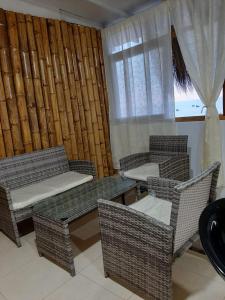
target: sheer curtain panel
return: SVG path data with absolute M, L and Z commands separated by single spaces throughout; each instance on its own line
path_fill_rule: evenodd
M 191 78 L 192 82 L 207 110 L 205 124 L 204 151 L 204 165 L 205 169 L 211 163 L 217 160 L 222 162 L 222 147 L 221 130 L 219 122 L 219 118 L 216 106 L 216 102 L 221 91 L 225 77 L 225 0 L 171 0 L 171 12 L 174 25 L 178 40 L 187 69 Z M 225 184 L 223 168 L 221 168 L 219 184 Z
M 129 154 L 148 151 L 149 134 L 175 134 L 174 111 L 174 103 L 172 65 L 171 32 L 171 25 L 168 8 L 168 4 L 165 2 L 139 15 L 129 18 L 125 21 L 107 28 L 102 31 L 106 70 L 107 83 L 109 95 L 110 115 L 110 125 L 111 143 L 114 165 L 117 169 L 119 159 Z

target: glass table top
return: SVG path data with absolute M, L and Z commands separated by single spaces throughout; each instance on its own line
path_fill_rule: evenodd
M 99 199 L 112 200 L 117 197 L 132 189 L 136 187 L 136 182 L 132 180 L 118 176 L 114 176 L 110 177 L 107 177 L 94 181 L 89 182 L 46 199 L 42 202 L 36 205 L 33 210 L 34 214 L 52 220 L 67 223 L 91 211 L 97 207 L 97 200 Z

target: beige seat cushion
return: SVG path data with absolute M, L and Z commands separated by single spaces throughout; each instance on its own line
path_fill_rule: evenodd
M 75 187 L 92 180 L 94 176 L 79 173 L 71 171 L 61 174 L 31 185 L 26 186 L 22 188 L 11 191 L 11 196 L 14 210 L 21 209 L 30 205 L 32 205 L 48 197 L 58 194 Z
M 124 176 L 128 178 L 136 180 L 147 181 L 147 177 L 151 176 L 154 177 L 159 177 L 159 165 L 156 163 L 147 163 L 138 167 L 124 172 Z
M 162 222 L 168 225 L 170 225 L 170 219 L 171 215 L 172 203 L 168 201 L 159 198 L 155 198 L 151 196 L 147 196 L 137 202 L 133 203 L 130 207 L 145 214 Z

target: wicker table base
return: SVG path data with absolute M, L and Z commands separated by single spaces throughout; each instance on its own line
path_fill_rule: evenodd
M 73 259 L 74 258 L 70 240 L 70 235 L 68 225 L 67 223 L 62 223 L 49 220 L 45 218 L 41 217 L 34 216 L 33 218 L 36 237 L 36 243 L 38 252 L 40 256 L 44 256 L 48 258 L 69 272 L 71 276 L 75 276 L 75 269 Z
M 137 187 L 136 182 L 131 180 L 123 179 L 119 177 L 110 177 L 101 179 L 89 184 L 84 184 L 83 186 L 70 190 L 48 199 L 42 204 L 35 206 L 33 217 L 34 226 L 36 237 L 36 243 L 38 252 L 40 256 L 44 256 L 59 265 L 71 274 L 71 276 L 75 276 L 74 257 L 70 239 L 70 234 L 68 226 L 70 222 L 92 211 L 97 208 L 97 200 L 100 198 L 112 200 L 121 196 L 123 204 L 125 204 L 125 193 L 126 193 Z

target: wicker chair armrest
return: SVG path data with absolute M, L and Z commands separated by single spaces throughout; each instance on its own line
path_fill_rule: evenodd
M 120 160 L 120 170 L 122 171 L 126 171 L 140 166 L 150 161 L 150 156 L 149 152 L 146 152 L 142 153 L 137 153 L 129 155 L 121 159 Z
M 148 189 L 149 192 L 154 191 L 156 195 L 156 197 L 169 201 L 173 202 L 174 191 L 174 187 L 180 184 L 181 182 L 182 181 L 173 180 L 165 178 L 152 177 L 148 177 L 147 179 Z
M 86 160 L 69 160 L 69 169 L 72 171 L 76 171 L 83 174 L 92 175 L 95 180 L 96 178 L 96 169 L 94 163 L 90 161 Z
M 12 205 L 11 197 L 10 192 L 10 188 L 8 187 L 6 183 L 0 182 L 0 203 L 6 205 L 8 205 L 10 208 L 10 210 L 13 210 Z
M 0 182 L 0 229 L 10 238 L 16 243 L 19 248 L 21 245 L 20 239 L 16 222 L 15 214 L 10 193 L 10 188 L 4 182 Z
M 150 153 L 150 162 L 155 163 L 159 163 L 157 164 L 164 163 L 165 163 L 165 162 L 170 160 L 171 158 L 171 156 L 162 155 L 154 154 Z
M 103 257 L 105 273 L 113 277 L 119 277 L 124 281 L 129 283 L 134 286 L 142 293 L 144 292 L 145 296 L 149 295 L 148 299 L 170 299 L 171 287 L 171 269 L 173 254 L 173 228 L 129 207 L 114 202 L 103 200 L 98 200 L 98 207 L 101 236 L 103 253 Z
M 186 155 L 175 156 L 163 161 L 159 164 L 159 169 L 160 177 L 167 178 L 175 180 L 185 181 L 189 180 L 190 176 L 190 172 L 189 155 L 185 154 Z
M 168 157 L 188 155 L 187 152 L 180 152 L 164 151 L 157 151 L 151 150 L 150 153 L 152 155 L 164 156 L 168 156 Z

